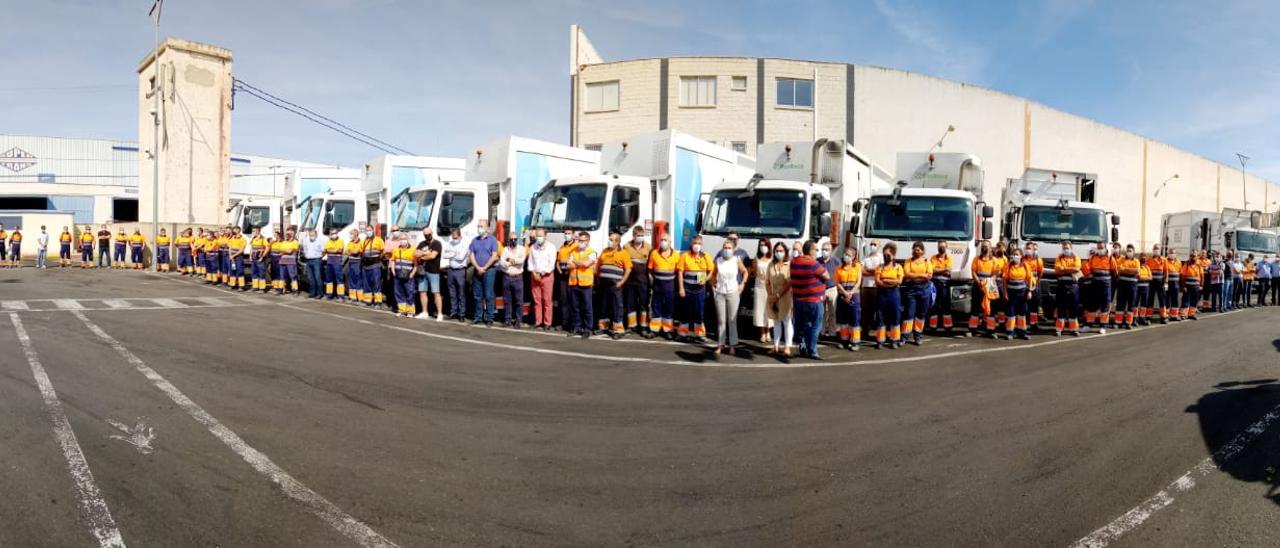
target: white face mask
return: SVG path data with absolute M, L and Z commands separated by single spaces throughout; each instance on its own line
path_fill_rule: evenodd
M 483 237 L 487 235 L 487 229 L 485 228 L 479 228 L 478 231 L 478 236 Z
M 1011 255 L 1010 260 L 1012 264 L 1019 264 L 1020 262 L 1020 257 L 1018 256 L 1012 256 Z
M 691 248 L 691 249 L 695 254 L 701 252 L 702 248 L 701 244 L 693 244 Z
M 579 250 L 586 250 L 587 248 L 587 242 L 585 242 L 579 241 L 577 245 L 578 245 Z
M 633 238 L 633 242 L 637 245 L 643 245 L 646 239 L 642 236 L 637 236 Z
M 670 244 L 669 242 L 665 240 L 661 242 L 660 246 L 662 250 L 666 250 L 670 248 Z
M 536 236 L 535 241 L 538 245 L 542 245 L 546 239 L 542 236 Z
M 779 261 L 783 260 L 786 256 L 786 252 L 775 252 L 774 255 L 775 260 L 779 260 Z
M 1073 256 L 1073 250 L 1069 248 L 1063 250 L 1063 254 L 1068 257 Z

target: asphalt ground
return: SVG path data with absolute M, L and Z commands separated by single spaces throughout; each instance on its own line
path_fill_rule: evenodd
M 1280 308 L 1253 309 L 1159 327 L 1066 339 L 1033 334 L 1031 342 L 940 338 L 892 351 L 822 349 L 827 361 L 786 363 L 762 354 L 714 359 L 706 349 L 659 341 L 594 339 L 405 319 L 355 306 L 287 297 L 245 298 L 180 277 L 138 271 L 0 270 L 0 507 L 0 546 L 654 545 L 1101 546 L 1280 545 Z

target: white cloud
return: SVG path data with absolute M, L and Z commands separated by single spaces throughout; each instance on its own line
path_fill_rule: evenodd
M 903 68 L 920 71 L 933 75 L 974 83 L 986 82 L 986 74 L 988 53 L 981 47 L 949 34 L 950 27 L 943 24 L 924 10 L 914 8 L 902 2 L 897 2 L 892 6 L 888 0 L 874 0 L 875 9 L 885 20 L 893 31 L 905 40 L 905 54 L 897 56 Z

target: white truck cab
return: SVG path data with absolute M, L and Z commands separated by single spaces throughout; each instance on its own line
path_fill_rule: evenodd
M 1097 175 L 1083 172 L 1066 172 L 1031 168 L 1025 171 L 1022 178 L 1008 180 L 1002 195 L 1003 214 L 1001 235 L 1013 245 L 1023 245 L 1027 242 L 1037 243 L 1039 257 L 1044 261 L 1043 282 L 1051 292 L 1056 287 L 1053 266 L 1062 249 L 1061 241 L 1066 240 L 1079 247 L 1092 246 L 1100 242 L 1119 241 L 1119 216 L 1094 203 Z

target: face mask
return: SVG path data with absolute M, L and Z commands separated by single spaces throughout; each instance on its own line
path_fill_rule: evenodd
M 990 255 L 991 251 L 989 248 L 982 248 L 980 251 L 981 255 L 986 256 L 986 255 Z
M 774 255 L 775 260 L 782 261 L 786 257 L 786 253 L 784 252 L 775 252 Z
M 1125 253 L 1125 257 L 1128 258 L 1132 258 L 1133 254 L 1133 252 L 1131 251 L 1126 251 Z
M 670 243 L 667 241 L 662 241 L 659 247 L 663 250 L 668 250 L 670 247 Z
M 424 236 L 424 240 L 429 242 L 430 241 L 433 239 L 433 235 L 429 234 L 425 234 Z
M 883 256 L 883 260 L 886 265 L 888 265 L 892 263 L 894 259 L 893 260 L 893 256 L 886 252 Z
M 1029 249 L 1025 251 L 1023 255 L 1027 257 L 1034 257 L 1035 255 L 1035 251 Z
M 829 251 L 824 249 L 819 252 L 819 257 L 822 258 L 826 258 L 828 257 L 830 252 Z
M 587 243 L 585 242 L 578 242 L 578 246 L 579 250 L 586 250 L 587 248 Z
M 633 242 L 637 245 L 643 245 L 646 239 L 642 236 L 637 236 L 633 238 Z
M 733 256 L 733 250 L 729 248 L 724 248 L 726 249 L 722 249 L 721 256 L 722 258 L 727 259 Z
M 1068 257 L 1073 256 L 1073 250 L 1068 248 L 1063 250 L 1063 254 Z
M 1011 256 L 1009 261 L 1013 264 L 1019 264 L 1020 262 L 1020 257 L 1018 256 Z
M 701 252 L 702 248 L 701 244 L 693 244 L 691 248 L 691 249 L 695 254 Z
M 457 236 L 451 236 L 451 242 L 456 243 L 460 241 L 460 238 Z
M 479 228 L 481 229 L 478 229 L 478 234 L 481 238 L 487 235 L 487 229 L 483 228 Z
M 544 243 L 545 239 L 543 236 L 539 236 L 535 238 L 535 242 L 539 245 L 541 245 Z
M 849 264 L 853 262 L 854 260 L 852 255 L 845 255 L 843 258 L 844 263 Z

